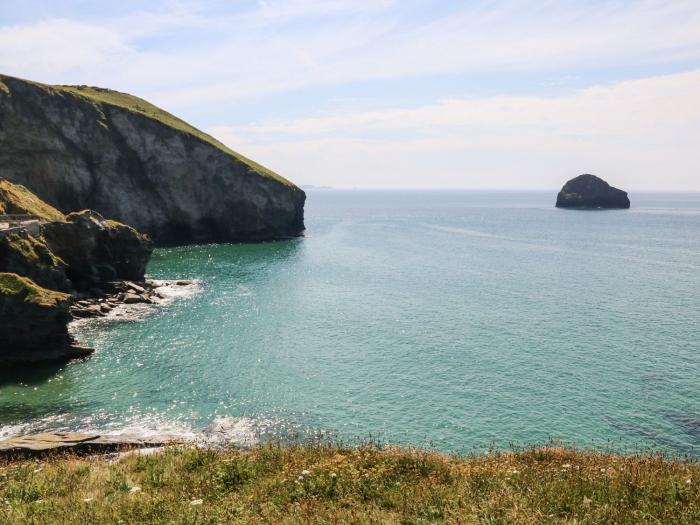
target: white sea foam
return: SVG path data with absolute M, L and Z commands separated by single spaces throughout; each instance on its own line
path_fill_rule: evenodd
M 187 281 L 191 284 L 179 285 L 177 280 L 151 280 L 156 287 L 156 291 L 160 297 L 155 295 L 152 297 L 153 303 L 120 304 L 103 317 L 75 319 L 69 324 L 69 329 L 73 335 L 82 327 L 88 324 L 95 323 L 137 321 L 142 320 L 158 310 L 171 304 L 176 301 L 190 298 L 200 293 L 203 288 L 202 281 L 198 280 Z
M 217 417 L 205 429 L 196 429 L 186 422 L 170 421 L 158 416 L 141 416 L 124 423 L 109 423 L 102 425 L 95 425 L 91 419 L 78 421 L 64 415 L 57 415 L 37 419 L 30 422 L 11 425 L 0 426 L 0 439 L 4 439 L 45 432 L 69 431 L 100 435 L 104 437 L 125 438 L 147 442 L 174 441 L 189 443 L 203 447 L 218 447 L 230 445 L 241 447 L 251 447 L 258 443 L 255 420 L 244 417 L 222 416 Z
M 229 416 L 220 416 L 215 418 L 211 425 L 202 433 L 204 440 L 204 444 L 214 446 L 220 446 L 232 444 L 243 447 L 249 447 L 255 445 L 258 441 L 254 420 L 249 418 L 237 418 Z

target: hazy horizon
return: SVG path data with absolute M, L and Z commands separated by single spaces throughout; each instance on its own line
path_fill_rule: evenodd
M 625 191 L 700 191 L 698 136 L 700 132 L 700 3 L 691 0 L 565 1 L 533 7 L 510 1 L 432 2 L 425 0 L 242 0 L 234 3 L 215 0 L 161 0 L 144 5 L 134 0 L 114 4 L 67 0 L 49 2 L 38 0 L 5 5 L 0 16 L 0 73 L 48 83 L 95 85 L 128 92 L 155 103 L 298 184 L 345 188 L 555 190 L 580 173 L 593 173 Z

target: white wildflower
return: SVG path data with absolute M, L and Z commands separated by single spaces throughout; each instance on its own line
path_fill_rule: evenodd
M 310 471 L 308 470 L 304 470 L 301 472 L 302 476 L 308 476 L 310 473 Z
M 141 492 L 141 488 L 137 486 L 135 486 L 131 488 L 129 492 L 133 494 L 133 493 L 137 493 Z
M 691 479 L 688 479 L 684 482 L 688 485 L 692 484 L 691 483 Z

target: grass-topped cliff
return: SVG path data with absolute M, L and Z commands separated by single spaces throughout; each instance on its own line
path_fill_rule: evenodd
M 83 209 L 91 209 L 146 233 L 159 243 L 176 243 L 224 241 L 257 241 L 298 236 L 303 230 L 304 192 L 282 176 L 236 152 L 202 131 L 139 97 L 103 88 L 80 86 L 51 85 L 0 75 L 0 164 L 3 168 L 2 176 L 12 182 L 24 185 L 62 213 Z
M 29 279 L 13 273 L 0 273 L 0 296 L 11 298 L 15 298 L 19 301 L 39 306 L 53 307 L 63 301 L 67 301 L 70 297 L 68 294 L 43 288 L 37 285 Z
M 161 524 L 309 523 L 346 524 L 540 524 L 695 524 L 700 522 L 700 470 L 696 462 L 670 461 L 654 456 L 621 456 L 553 448 L 471 457 L 452 457 L 429 452 L 368 447 L 358 449 L 315 445 L 283 447 L 269 445 L 245 451 L 170 450 L 162 454 L 126 457 L 115 462 L 98 458 L 56 457 L 48 459 L 0 462 L 0 524 L 63 524 L 84 523 Z
M 23 214 L 33 215 L 44 221 L 60 221 L 65 219 L 64 214 L 52 206 L 40 199 L 25 187 L 21 185 L 11 183 L 0 178 L 0 215 L 25 215 Z
M 210 144 L 224 152 L 238 159 L 251 168 L 265 176 L 273 178 L 289 186 L 295 186 L 291 182 L 273 171 L 236 152 L 211 136 L 162 109 L 136 96 L 104 88 L 90 86 L 50 85 L 36 84 L 48 89 L 83 97 L 97 104 L 107 104 L 120 107 L 145 116 L 178 130 L 196 137 Z
M 0 179 L 0 213 L 38 216 L 41 220 L 14 224 L 8 230 L 7 223 L 0 226 L 0 368 L 16 364 L 85 356 L 88 351 L 73 344 L 67 330 L 67 324 L 71 318 L 69 311 L 71 296 L 67 292 L 80 296 L 101 296 L 105 294 L 103 287 L 110 288 L 114 281 L 125 280 L 142 281 L 153 248 L 151 240 L 129 226 L 104 218 L 94 211 L 86 210 L 65 215 L 44 202 L 24 187 Z
M 11 273 L 1 272 L 0 277 L 0 365 L 4 370 L 18 363 L 27 363 L 69 356 L 85 355 L 85 352 L 79 351 L 72 344 L 72 340 L 67 331 L 67 323 L 70 317 L 69 313 L 70 295 L 41 287 L 26 277 Z

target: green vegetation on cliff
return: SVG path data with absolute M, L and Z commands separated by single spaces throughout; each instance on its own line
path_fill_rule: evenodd
M 117 461 L 65 456 L 42 460 L 7 461 L 0 464 L 0 524 L 38 523 L 45 525 L 83 523 L 161 524 L 276 523 L 373 523 L 420 524 L 425 523 L 554 524 L 695 524 L 700 522 L 700 467 L 692 461 L 669 461 L 657 456 L 623 456 L 548 448 L 473 457 L 450 457 L 430 452 L 364 447 L 360 449 L 312 445 L 284 447 L 268 445 L 245 451 L 213 451 L 177 448 L 155 455 L 128 455 Z
M 41 306 L 53 306 L 62 301 L 67 301 L 70 297 L 68 294 L 46 289 L 39 286 L 29 279 L 13 273 L 0 273 L 0 296 L 13 297 L 20 298 L 25 302 Z
M 36 216 L 42 220 L 47 221 L 61 221 L 65 219 L 64 215 L 61 212 L 39 198 L 25 187 L 19 184 L 14 184 L 0 178 L 0 214 L 27 214 Z
M 220 150 L 236 158 L 257 172 L 267 177 L 273 178 L 289 186 L 295 186 L 291 182 L 276 173 L 233 150 L 206 133 L 192 126 L 186 122 L 150 103 L 138 97 L 129 94 L 103 88 L 88 86 L 55 85 L 50 87 L 57 91 L 71 94 L 85 98 L 99 104 L 107 104 L 120 107 L 147 117 L 180 131 L 194 136 L 214 146 Z
M 52 252 L 46 245 L 45 240 L 42 235 L 33 236 L 29 235 L 24 236 L 12 233 L 5 236 L 0 243 L 1 247 L 3 243 L 18 256 L 24 259 L 27 264 L 35 264 L 40 266 L 55 267 L 60 267 L 64 265 L 63 261 Z
M 136 96 L 104 88 L 81 85 L 49 85 L 23 79 L 23 81 L 44 89 L 64 94 L 74 95 L 87 99 L 96 104 L 106 104 L 119 107 L 157 121 L 172 128 L 196 137 L 214 146 L 224 152 L 236 158 L 261 175 L 275 179 L 288 186 L 294 186 L 294 184 L 278 174 L 233 150 L 208 134 L 198 129 L 168 112 Z M 9 77 L 0 74 L 0 90 L 11 95 L 10 89 L 2 80 Z

